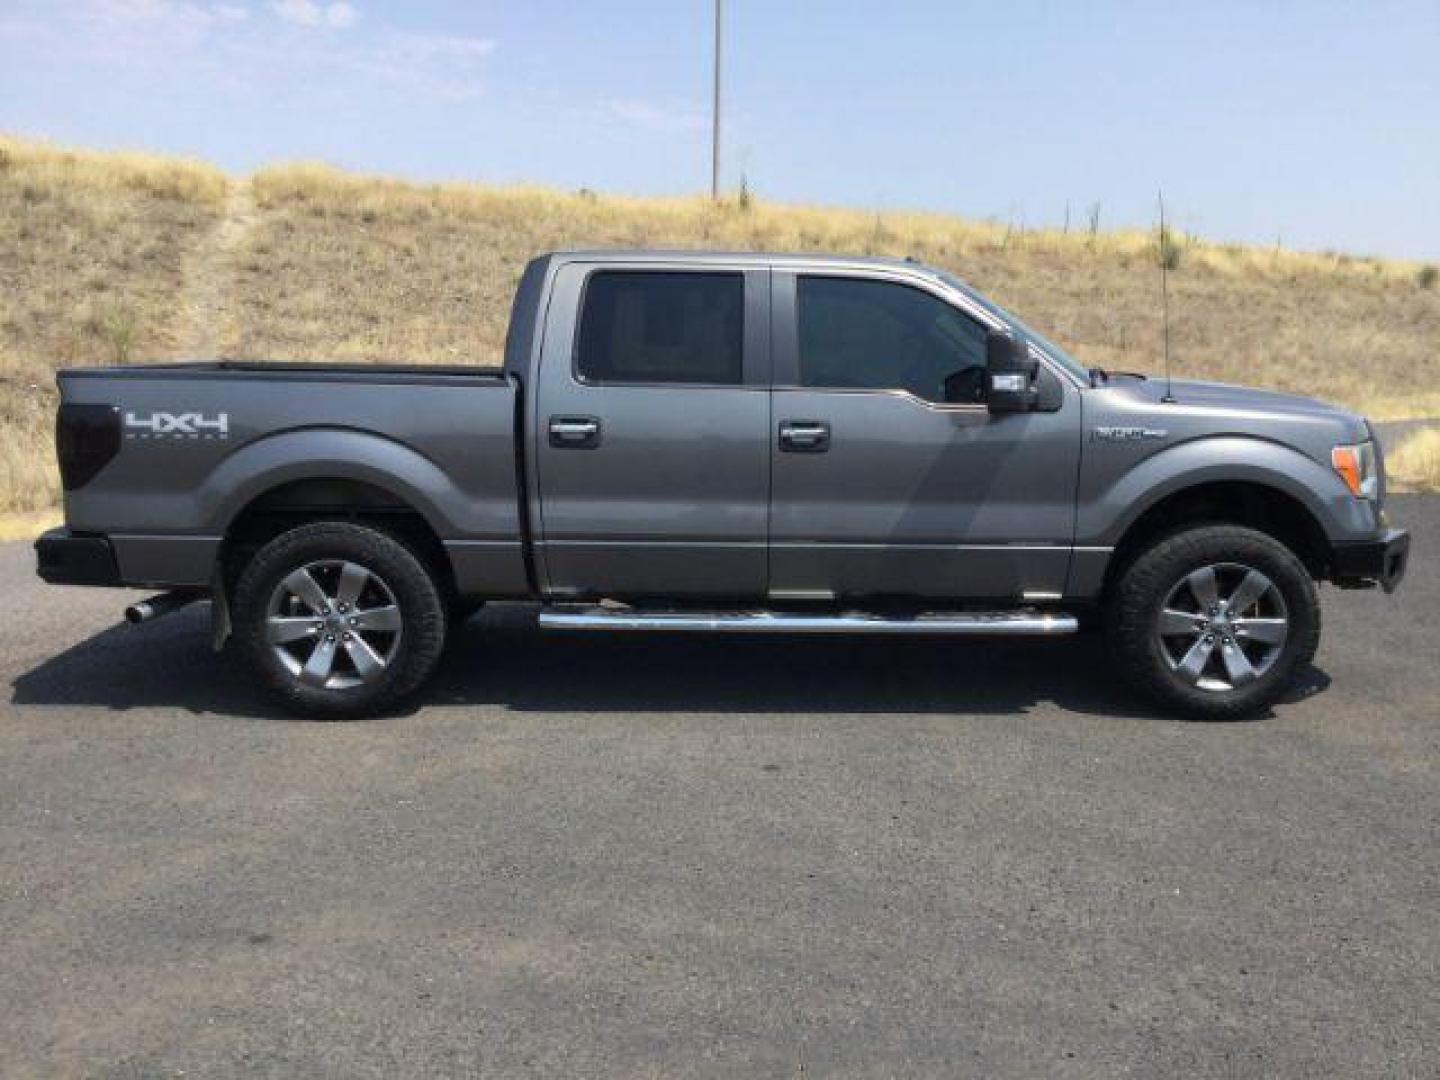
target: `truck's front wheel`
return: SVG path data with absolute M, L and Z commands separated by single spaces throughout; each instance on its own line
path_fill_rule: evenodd
M 1320 609 L 1314 584 L 1301 561 L 1282 542 L 1255 530 L 1229 524 L 1192 527 L 1163 537 L 1129 564 L 1112 587 L 1106 614 L 1112 652 L 1127 677 L 1149 698 L 1171 711 L 1199 719 L 1232 719 L 1254 714 L 1271 705 L 1291 683 L 1297 671 L 1314 657 L 1320 634 Z
M 289 708 L 304 715 L 334 719 L 363 716 L 383 709 L 416 689 L 433 671 L 441 655 L 446 627 L 445 606 L 433 577 L 418 558 L 400 542 L 377 530 L 349 523 L 319 522 L 291 529 L 265 545 L 245 567 L 234 592 L 234 625 L 237 641 L 274 694 Z

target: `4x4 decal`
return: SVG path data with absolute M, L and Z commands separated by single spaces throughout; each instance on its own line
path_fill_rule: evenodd
M 126 411 L 124 418 L 125 438 L 130 439 L 207 439 L 228 439 L 229 429 L 228 413 L 205 414 L 200 412 L 174 413 L 159 411 L 145 415 Z

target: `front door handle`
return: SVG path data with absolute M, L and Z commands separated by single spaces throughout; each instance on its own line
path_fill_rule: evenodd
M 779 429 L 779 446 L 782 451 L 795 452 L 823 452 L 829 449 L 831 432 L 829 423 L 824 421 L 800 420 L 781 421 Z
M 549 444 L 556 448 L 593 448 L 600 444 L 601 426 L 599 418 L 584 416 L 552 416 L 548 423 Z

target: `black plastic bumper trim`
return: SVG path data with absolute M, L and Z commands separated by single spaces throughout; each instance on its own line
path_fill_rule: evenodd
M 117 586 L 121 584 L 118 567 L 112 546 L 106 536 L 74 534 L 64 527 L 47 531 L 35 541 L 38 576 L 48 583 L 97 586 Z
M 1388 592 L 1393 592 L 1403 578 L 1407 567 L 1411 535 L 1404 529 L 1390 529 L 1378 539 L 1359 543 L 1336 545 L 1332 553 L 1332 576 L 1339 585 L 1378 583 Z

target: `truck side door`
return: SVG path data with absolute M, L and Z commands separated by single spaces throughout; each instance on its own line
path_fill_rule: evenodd
M 554 597 L 705 597 L 755 599 L 765 595 L 767 572 L 766 536 L 769 493 L 769 270 L 706 263 L 679 268 L 656 264 L 568 262 L 557 269 L 545 324 L 538 388 L 531 397 L 530 434 L 539 516 L 533 523 L 541 590 Z
M 780 600 L 871 596 L 1014 600 L 1062 593 L 1071 554 L 1079 451 L 1079 394 L 1066 382 L 1059 411 L 991 415 L 983 403 L 986 324 L 926 280 L 866 271 L 777 271 L 773 272 L 776 384 L 773 397 L 770 595 Z M 1065 382 L 1046 368 L 1043 377 Z

